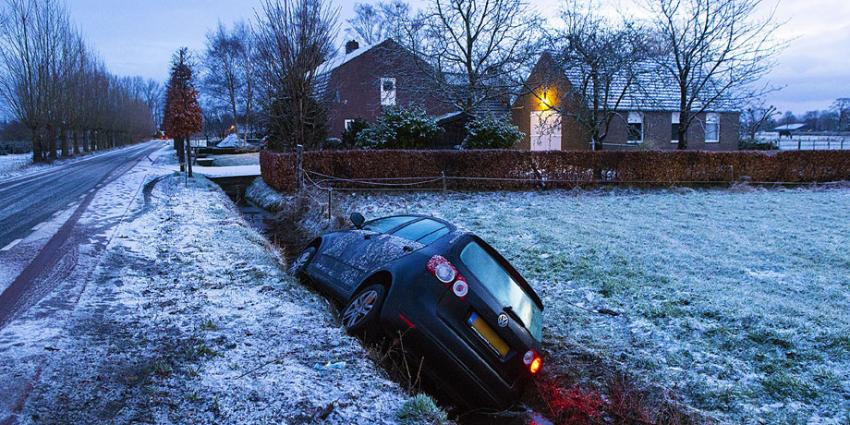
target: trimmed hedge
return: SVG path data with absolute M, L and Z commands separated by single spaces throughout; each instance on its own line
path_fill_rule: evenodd
M 554 152 L 535 152 L 512 150 L 479 150 L 457 151 L 429 150 L 385 150 L 379 151 L 358 150 L 354 151 L 313 151 L 304 153 L 304 168 L 311 172 L 346 179 L 379 181 L 383 183 L 406 183 L 408 178 L 431 178 L 446 175 L 448 188 L 458 190 L 514 190 L 545 186 L 570 188 L 579 185 L 618 183 L 640 185 L 657 185 L 715 183 L 731 183 L 746 178 L 754 182 L 811 183 L 850 180 L 850 151 L 802 151 L 771 153 L 758 152 L 646 151 L 625 152 L 617 151 L 589 152 L 574 151 Z M 266 182 L 277 190 L 286 192 L 296 190 L 295 154 L 263 151 L 261 155 L 262 175 Z M 371 187 L 364 184 L 336 180 L 335 187 Z M 414 188 L 441 188 L 443 183 L 439 181 Z M 316 174 L 311 174 L 313 180 L 322 179 Z

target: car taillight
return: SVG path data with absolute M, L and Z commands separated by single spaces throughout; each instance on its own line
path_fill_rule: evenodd
M 457 297 L 464 298 L 468 293 L 469 287 L 465 278 L 461 275 L 453 264 L 442 256 L 436 255 L 430 259 L 425 268 L 436 277 L 438 281 L 451 286 L 453 292 Z
M 532 375 L 538 373 L 542 365 L 542 358 L 535 352 L 531 350 L 524 354 L 523 360 L 524 364 L 529 367 L 529 370 Z

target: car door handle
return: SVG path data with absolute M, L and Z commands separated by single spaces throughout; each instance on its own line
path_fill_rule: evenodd
M 403 249 L 403 251 L 408 252 L 413 252 L 414 250 L 414 248 L 410 246 L 404 246 Z

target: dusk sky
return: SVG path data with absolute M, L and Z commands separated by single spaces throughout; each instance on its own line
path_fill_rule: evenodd
M 113 72 L 120 75 L 138 75 L 163 81 L 167 78 L 168 63 L 173 51 L 183 45 L 199 52 L 203 47 L 206 32 L 220 21 L 227 24 L 244 19 L 252 19 L 261 0 L 143 0 L 139 1 L 113 0 L 67 0 L 73 19 Z M 778 60 L 778 65 L 769 78 L 771 82 L 785 88 L 770 97 L 769 101 L 781 110 L 802 113 L 809 110 L 828 108 L 836 97 L 850 97 L 850 2 L 843 0 L 784 0 L 779 7 L 776 20 L 788 21 L 779 34 L 791 43 Z M 606 12 L 615 15 L 621 12 L 640 15 L 642 9 L 632 0 L 607 0 Z M 546 17 L 555 21 L 560 0 L 530 0 L 531 4 Z M 352 15 L 355 0 L 337 0 L 342 23 Z M 423 4 L 422 0 L 412 0 L 411 5 Z

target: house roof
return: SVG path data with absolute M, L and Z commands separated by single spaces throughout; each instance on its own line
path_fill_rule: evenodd
M 803 123 L 799 123 L 795 124 L 786 124 L 777 127 L 773 130 L 778 132 L 781 131 L 794 131 L 803 129 L 807 125 Z
M 680 94 L 677 81 L 671 73 L 653 61 L 642 61 L 636 63 L 636 72 L 631 77 L 624 72 L 616 74 L 609 91 L 608 105 L 610 109 L 641 111 L 667 111 L 674 112 L 680 110 Z M 588 72 L 577 66 L 561 71 L 574 87 L 581 87 L 586 85 L 588 91 L 592 90 L 592 84 L 586 83 Z M 712 112 L 734 112 L 738 111 L 734 103 L 727 99 L 715 100 L 708 110 Z M 697 100 L 693 106 L 700 109 L 704 103 Z M 547 60 L 555 64 L 550 54 L 543 54 L 548 56 Z

